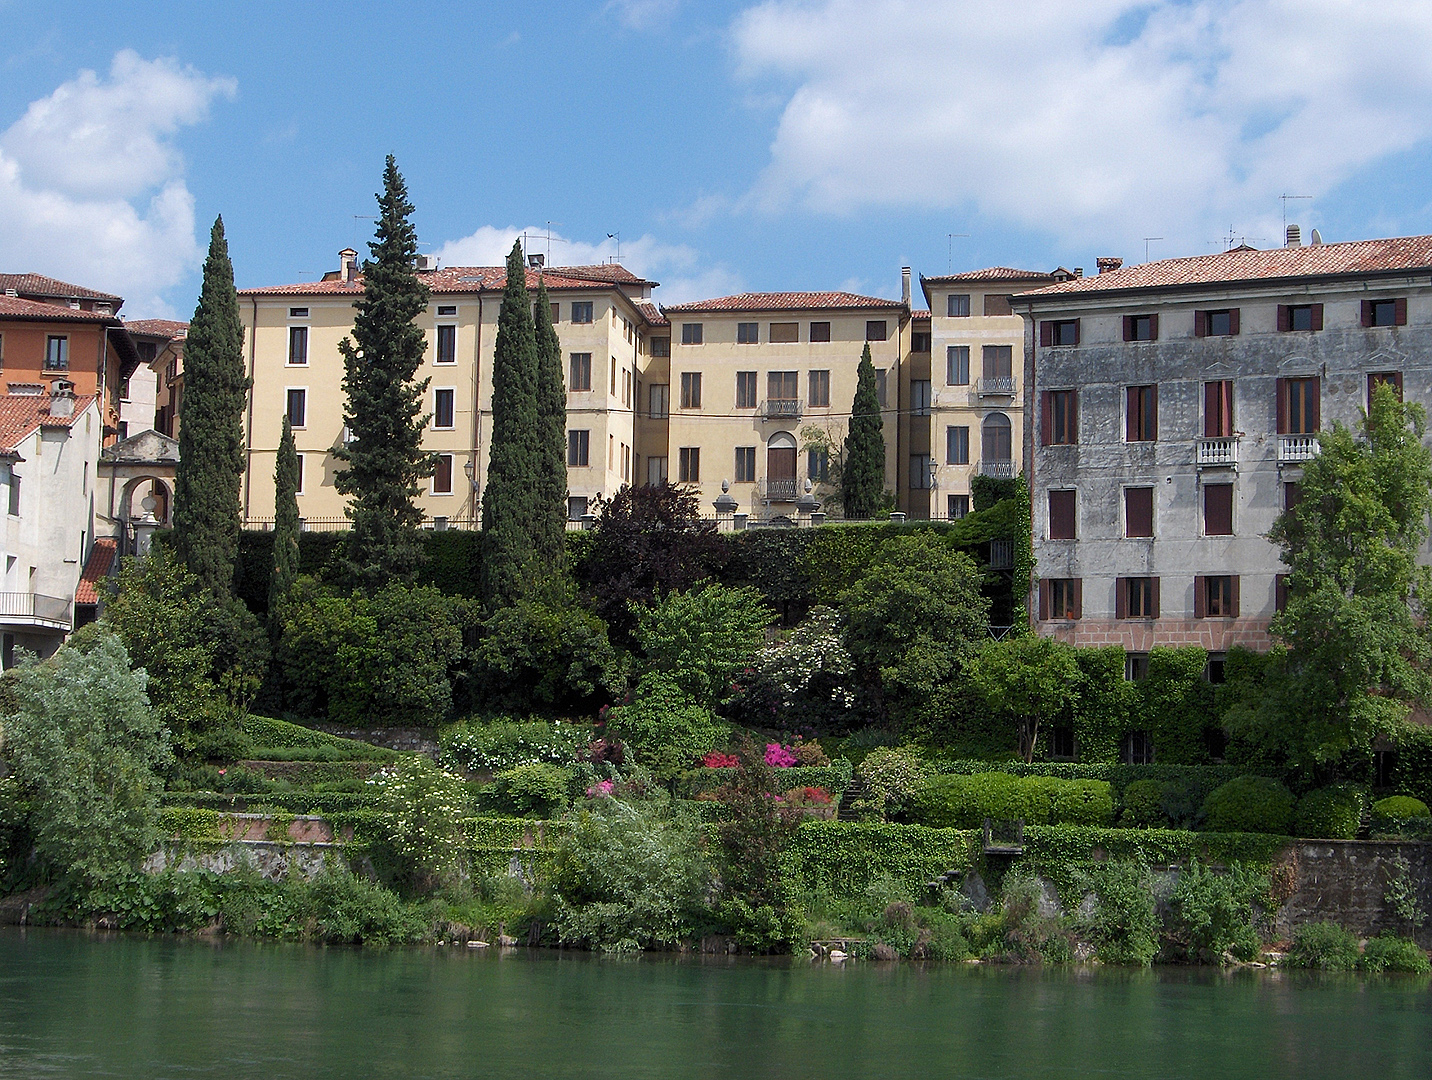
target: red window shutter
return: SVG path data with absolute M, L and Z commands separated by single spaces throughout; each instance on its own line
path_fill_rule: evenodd
M 1275 578 L 1275 611 L 1280 612 L 1286 610 L 1288 599 L 1288 574 L 1278 574 Z
M 1290 309 L 1288 305 L 1277 305 L 1277 327 L 1278 331 L 1283 332 L 1290 331 L 1291 323 Z
M 1233 484 L 1206 484 L 1203 489 L 1204 501 L 1204 534 L 1209 536 L 1233 535 Z
M 1040 321 L 1040 343 L 1041 347 L 1051 347 L 1053 339 L 1053 326 L 1051 321 Z
M 1048 492 L 1049 522 L 1049 539 L 1054 540 L 1071 540 L 1076 538 L 1077 531 L 1076 514 L 1077 496 L 1074 490 L 1060 490 Z
M 1204 433 L 1205 438 L 1221 437 L 1221 417 L 1220 382 L 1209 382 L 1204 384 L 1204 410 L 1205 414 Z
M 1048 579 L 1041 579 L 1039 582 L 1039 617 L 1042 621 L 1050 619 L 1050 583 Z
M 1194 332 L 1196 337 L 1205 337 L 1207 334 L 1207 319 L 1205 311 L 1195 311 L 1194 316 Z
M 1230 577 L 1231 585 L 1231 610 L 1229 614 L 1233 617 L 1238 617 L 1240 613 L 1240 576 L 1234 575 Z
M 1206 578 L 1197 575 L 1194 580 L 1194 618 L 1204 618 L 1207 614 L 1206 606 L 1207 592 Z
M 1051 396 L 1049 391 L 1042 391 L 1040 396 L 1041 412 L 1040 438 L 1041 444 L 1047 446 L 1052 444 L 1052 421 Z
M 1125 487 L 1125 525 L 1127 538 L 1148 538 L 1153 536 L 1153 489 L 1149 487 Z
M 1126 442 L 1134 442 L 1139 440 L 1139 411 L 1141 400 L 1140 387 L 1127 387 L 1126 392 Z
M 1073 593 L 1074 619 L 1082 619 L 1082 579 L 1073 579 L 1072 584 Z
M 1399 326 L 1406 325 L 1407 319 L 1407 302 L 1405 298 L 1397 298 L 1394 302 L 1394 324 Z
M 1070 442 L 1077 444 L 1078 440 L 1078 390 L 1070 390 L 1069 395 L 1069 412 L 1068 421 Z
M 1237 336 L 1240 332 L 1240 308 L 1234 308 L 1229 310 L 1229 332 L 1231 336 Z
M 1074 323 L 1074 345 L 1080 345 L 1080 324 L 1081 320 L 1075 318 Z
M 1311 305 L 1311 330 L 1320 332 L 1323 328 L 1323 304 L 1319 303 Z
M 1160 617 L 1160 579 L 1154 576 L 1151 580 L 1151 608 L 1150 613 L 1151 617 L 1156 619 Z
M 1134 317 L 1129 315 L 1125 315 L 1122 320 L 1123 324 L 1123 340 L 1127 342 L 1134 339 Z
M 1116 583 L 1116 619 L 1124 619 L 1128 617 L 1128 602 L 1129 578 L 1117 578 Z
M 1372 301 L 1364 299 L 1361 303 L 1361 325 L 1364 327 L 1370 327 L 1373 323 L 1373 305 Z
M 1158 340 L 1159 334 L 1158 327 L 1159 321 L 1159 317 L 1157 313 L 1150 315 L 1150 340 Z
M 1158 394 L 1157 383 L 1149 387 L 1148 404 L 1148 438 L 1154 441 L 1158 440 Z
M 1311 431 L 1321 431 L 1320 406 L 1320 377 L 1315 376 L 1311 379 L 1312 387 L 1312 406 Z
M 1288 410 L 1289 380 L 1279 377 L 1276 381 L 1276 426 L 1278 434 L 1288 434 Z

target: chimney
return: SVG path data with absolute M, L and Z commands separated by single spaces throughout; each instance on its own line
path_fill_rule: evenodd
M 49 416 L 59 418 L 67 418 L 73 416 L 75 405 L 74 383 L 67 380 L 56 380 L 51 383 L 51 399 L 49 405 Z
M 349 247 L 339 251 L 340 266 L 339 271 L 339 279 L 343 281 L 352 281 L 357 275 L 357 252 Z
M 1074 267 L 1073 273 L 1075 278 L 1082 278 L 1084 272 L 1082 267 Z
M 901 273 L 902 281 L 902 300 L 907 308 L 910 306 L 912 289 L 911 267 L 902 267 Z
M 1318 229 L 1315 228 L 1311 230 L 1310 239 L 1311 246 L 1319 246 L 1323 244 L 1323 240 Z
M 1295 224 L 1288 224 L 1286 230 L 1286 246 L 1290 248 L 1302 246 L 1300 225 Z
M 1098 257 L 1096 260 L 1097 270 L 1098 274 L 1115 271 L 1121 268 L 1123 263 L 1122 258 L 1116 257 Z
M 542 271 L 545 265 L 545 255 L 541 253 L 528 253 L 527 258 L 528 268 L 533 270 Z

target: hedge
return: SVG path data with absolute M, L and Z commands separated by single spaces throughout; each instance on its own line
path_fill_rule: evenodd
M 1206 825 L 1213 832 L 1257 832 L 1285 834 L 1291 830 L 1296 799 L 1282 783 L 1265 777 L 1243 776 L 1224 784 L 1208 796 L 1204 803 Z
M 1112 823 L 1114 807 L 1110 784 L 1101 780 L 1066 780 L 1045 776 L 1016 777 L 1003 772 L 987 772 L 973 775 L 947 774 L 934 777 L 915 798 L 915 818 L 926 826 L 972 829 L 981 828 L 985 819 L 1006 820 L 1022 819 L 1027 824 L 1064 824 L 1106 826 Z
M 352 754 L 362 754 L 364 760 L 384 762 L 398 760 L 399 752 L 360 741 L 344 738 L 278 719 L 247 713 L 242 720 L 243 733 L 251 740 L 251 754 L 261 754 L 264 749 L 330 749 Z
M 160 797 L 164 808 L 186 807 L 231 812 L 261 812 L 274 809 L 286 812 L 329 817 L 333 814 L 360 810 L 372 806 L 374 798 L 370 793 L 293 791 L 284 793 L 228 794 L 212 792 L 166 792 Z
M 1067 780 L 1101 780 L 1109 783 L 1116 803 L 1121 803 L 1124 789 L 1131 783 L 1143 780 L 1154 780 L 1165 786 L 1175 785 L 1184 789 L 1196 804 L 1201 804 L 1212 791 L 1248 771 L 1240 767 L 1227 765 L 1130 765 L 1110 763 L 1044 762 L 969 760 L 941 760 L 937 758 L 931 764 L 941 774 L 972 774 L 1000 772 L 1016 776 L 1047 776 Z
M 850 760 L 838 756 L 829 766 L 795 766 L 775 770 L 776 787 L 782 792 L 797 787 L 823 787 L 838 801 L 850 784 L 853 772 Z M 682 773 L 677 779 L 677 795 L 690 800 L 701 794 L 714 791 L 734 780 L 739 770 L 735 768 L 701 768 Z

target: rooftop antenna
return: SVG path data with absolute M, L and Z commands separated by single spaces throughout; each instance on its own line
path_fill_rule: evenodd
M 551 247 L 553 239 L 552 233 L 552 229 L 554 225 L 560 228 L 562 223 L 557 223 L 550 220 L 546 221 L 547 231 L 546 237 L 547 243 L 547 262 L 550 266 L 552 262 L 552 256 Z M 559 238 L 557 242 L 565 242 Z
M 1290 200 L 1311 200 L 1313 196 L 1284 194 L 1279 197 L 1282 204 L 1283 232 L 1286 238 L 1288 221 L 1287 208 L 1287 202 Z
M 1162 242 L 1166 238 L 1158 237 L 1144 237 L 1143 239 L 1146 245 L 1146 263 L 1150 261 L 1150 246 L 1152 242 Z
M 370 221 L 377 220 L 376 216 L 352 214 L 354 224 L 353 247 L 356 249 L 358 245 L 358 236 L 357 232 L 359 220 L 368 220 Z
M 616 250 L 615 263 L 619 264 L 621 260 L 620 249 L 620 234 L 619 231 L 614 233 L 608 233 L 607 238 L 616 240 Z
M 955 237 L 968 238 L 970 234 L 961 234 L 949 233 L 947 236 L 947 274 L 952 272 L 952 242 Z

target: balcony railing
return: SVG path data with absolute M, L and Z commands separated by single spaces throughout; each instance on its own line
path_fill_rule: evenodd
M 11 622 L 22 622 L 68 629 L 72 624 L 72 607 L 69 599 L 28 592 L 0 592 L 0 620 Z
M 762 490 L 763 497 L 768 501 L 777 502 L 794 502 L 798 497 L 800 482 L 794 478 L 768 478 L 763 481 Z
M 979 473 L 984 476 L 1003 479 L 1013 479 L 1015 473 L 1012 460 L 981 460 L 979 467 Z
M 1014 392 L 1014 376 L 996 376 L 994 377 L 983 377 L 978 380 L 978 393 L 983 396 L 1012 396 Z
M 800 419 L 803 414 L 803 403 L 801 399 L 767 399 L 763 407 L 763 415 L 768 419 Z
M 1197 466 L 1232 466 L 1237 464 L 1238 441 L 1237 437 L 1220 437 L 1198 439 L 1197 450 Z
M 1278 435 L 1278 463 L 1284 463 L 1308 461 L 1315 457 L 1321 451 L 1317 436 L 1313 434 L 1299 434 L 1297 435 Z

